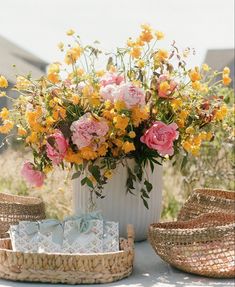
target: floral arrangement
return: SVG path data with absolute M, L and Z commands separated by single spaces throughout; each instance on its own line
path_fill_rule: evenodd
M 112 175 L 118 163 L 126 166 L 128 171 L 127 192 L 133 192 L 135 181 L 144 181 L 141 196 L 146 206 L 152 186 L 144 172 L 145 166 L 149 164 L 153 172 L 155 164 L 161 164 L 165 160 L 173 158 L 176 154 L 181 154 L 185 163 L 188 154 L 199 155 L 200 147 L 203 141 L 211 141 L 217 126 L 227 114 L 227 108 L 220 93 L 221 85 L 229 85 L 231 81 L 227 66 L 220 72 L 215 72 L 205 64 L 201 67 L 187 68 L 186 59 L 191 50 L 187 49 L 180 53 L 174 42 L 168 52 L 158 46 L 164 36 L 163 32 L 153 30 L 149 25 L 142 25 L 140 35 L 135 39 L 129 38 L 124 48 L 118 48 L 115 54 L 108 54 L 108 64 L 104 70 L 97 70 L 97 62 L 102 53 L 96 41 L 93 45 L 83 45 L 79 36 L 71 29 L 66 34 L 75 41 L 66 48 L 62 42 L 58 45 L 60 50 L 65 53 L 64 64 L 57 62 L 50 64 L 46 75 L 35 81 L 30 75 L 18 75 L 14 89 L 19 92 L 19 97 L 13 100 L 12 109 L 3 108 L 0 114 L 0 133 L 7 134 L 17 129 L 18 139 L 24 142 L 33 152 L 34 162 L 25 162 L 22 169 L 22 175 L 28 182 L 37 187 L 41 187 L 49 172 L 56 166 L 71 167 L 74 171 L 73 178 L 81 177 L 81 185 L 87 185 L 98 196 L 102 196 L 102 189 Z M 7 88 L 8 83 L 4 76 L 0 76 L 0 88 Z M 135 160 L 135 169 L 131 168 L 128 164 L 128 158 Z M 8 97 L 4 91 L 0 95 Z

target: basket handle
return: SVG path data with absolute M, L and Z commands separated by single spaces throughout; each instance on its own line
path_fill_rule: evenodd
M 128 245 L 131 247 L 135 246 L 134 245 L 134 239 L 135 235 L 134 233 L 134 229 L 133 225 L 129 224 L 127 226 L 127 231 Z

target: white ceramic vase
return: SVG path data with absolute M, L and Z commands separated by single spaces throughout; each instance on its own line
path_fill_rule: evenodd
M 142 184 L 136 184 L 135 189 L 135 195 L 129 194 L 126 193 L 126 189 L 127 169 L 120 164 L 116 169 L 114 175 L 105 186 L 103 192 L 105 199 L 95 198 L 96 206 L 98 210 L 101 210 L 105 219 L 111 220 L 119 222 L 120 230 L 120 236 L 125 237 L 127 224 L 133 224 L 135 231 L 135 240 L 139 241 L 147 239 L 147 233 L 149 224 L 159 221 L 161 212 L 162 200 L 162 166 L 156 165 L 153 174 L 149 168 L 146 168 L 146 173 L 150 182 L 152 183 L 153 187 L 148 200 L 149 209 L 146 209 L 140 196 L 140 191 Z M 73 180 L 73 209 L 75 214 L 80 210 L 87 211 L 89 203 L 89 198 L 90 194 L 88 189 L 80 184 L 80 178 L 78 178 Z M 132 163 L 134 166 L 134 161 Z

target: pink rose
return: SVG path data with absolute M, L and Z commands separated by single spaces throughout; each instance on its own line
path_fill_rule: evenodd
M 128 83 L 124 83 L 119 86 L 117 90 L 114 94 L 115 100 L 119 100 L 124 101 L 127 107 L 127 108 L 131 108 L 135 106 L 144 106 L 145 104 L 145 94 L 143 90 L 142 89 L 135 86 L 131 83 L 130 82 Z
M 21 175 L 32 185 L 36 187 L 40 187 L 43 185 L 45 178 L 46 177 L 44 173 L 36 169 L 33 163 L 27 162 L 23 165 L 23 167 L 21 171 Z
M 51 160 L 53 164 L 60 164 L 63 160 L 66 154 L 68 147 L 68 141 L 64 138 L 63 134 L 59 131 L 56 132 L 48 137 L 48 140 L 46 145 L 46 149 L 47 157 Z
M 115 85 L 120 85 L 120 84 L 124 79 L 125 78 L 121 75 L 116 75 L 118 74 L 107 72 L 109 73 L 107 73 L 101 78 L 100 82 L 101 86 L 106 87 L 108 85 L 117 84 Z
M 105 120 L 99 121 L 94 118 L 90 113 L 86 113 L 86 114 L 82 116 L 78 121 L 73 122 L 70 128 L 73 134 L 72 135 L 72 140 L 75 145 L 77 145 L 78 149 L 89 146 L 90 144 L 95 149 L 100 146 L 99 145 L 99 144 L 105 141 L 104 137 L 107 133 L 109 129 L 109 127 Z
M 172 123 L 168 125 L 164 124 L 163 122 L 157 121 L 150 127 L 140 139 L 142 143 L 144 143 L 151 149 L 157 150 L 159 154 L 163 156 L 166 155 L 170 155 L 170 156 L 174 154 L 173 144 L 174 140 L 178 139 L 179 134 L 178 130 L 177 132 L 178 127 L 176 123 Z

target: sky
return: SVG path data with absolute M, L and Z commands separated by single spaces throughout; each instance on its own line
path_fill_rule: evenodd
M 63 58 L 57 47 L 58 42 L 63 41 L 66 37 L 65 33 L 69 28 L 73 28 L 82 38 L 84 42 L 91 42 L 98 39 L 106 50 L 111 50 L 118 46 L 122 46 L 130 36 L 134 37 L 138 34 L 140 24 L 145 23 L 152 25 L 155 29 L 163 31 L 167 38 L 158 46 L 162 48 L 167 48 L 174 39 L 181 49 L 188 47 L 195 48 L 197 54 L 189 60 L 192 65 L 200 64 L 203 62 L 207 49 L 213 49 L 234 48 L 234 0 L 121 0 L 117 1 L 105 0 L 0 0 L 0 34 L 38 56 L 49 63 Z

